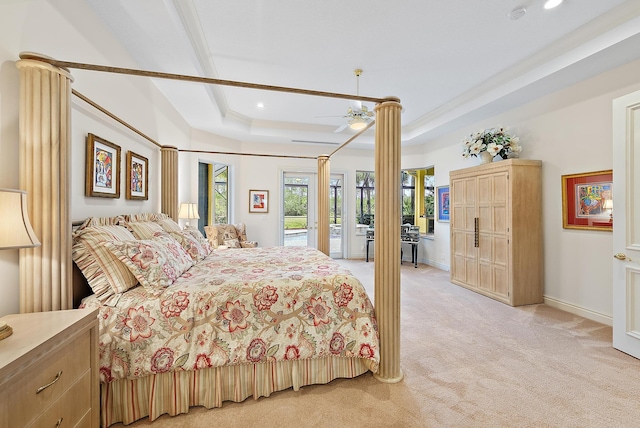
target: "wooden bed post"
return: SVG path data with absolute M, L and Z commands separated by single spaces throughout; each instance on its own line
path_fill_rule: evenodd
M 376 115 L 375 150 L 375 191 L 376 199 L 374 225 L 375 231 L 375 263 L 374 267 L 375 313 L 378 323 L 380 342 L 380 359 L 379 370 L 375 377 L 382 382 L 393 383 L 401 381 L 403 376 L 400 366 L 400 239 L 401 205 L 401 106 L 398 98 L 389 98 L 374 108 Z
M 179 205 L 178 200 L 178 151 L 177 147 L 167 146 L 161 146 L 161 212 L 170 216 L 174 221 L 178 222 L 178 209 Z
M 71 221 L 70 216 L 70 137 L 71 121 L 70 106 L 72 77 L 68 70 L 49 65 L 47 57 L 29 53 L 30 59 L 24 59 L 24 53 L 16 64 L 20 74 L 20 115 L 19 119 L 20 157 L 20 188 L 28 193 L 28 211 L 34 231 L 42 244 L 39 248 L 20 249 L 20 313 L 72 309 Z
M 318 158 L 318 216 L 317 239 L 317 246 L 318 250 L 329 256 L 330 252 L 329 216 L 329 198 L 330 176 L 330 158 L 326 155 L 320 155 Z

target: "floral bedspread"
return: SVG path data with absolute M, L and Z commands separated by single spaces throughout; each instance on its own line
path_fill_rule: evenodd
M 306 247 L 270 247 L 217 251 L 189 269 L 169 287 L 147 288 L 139 286 L 125 292 L 114 307 L 102 306 L 94 297 L 85 299 L 84 306 L 100 308 L 100 376 L 103 383 L 125 378 L 137 378 L 152 374 L 178 370 L 196 370 L 200 368 L 330 356 L 364 358 L 371 362 L 372 371 L 376 371 L 379 361 L 378 333 L 372 305 L 361 283 L 348 271 L 319 251 Z

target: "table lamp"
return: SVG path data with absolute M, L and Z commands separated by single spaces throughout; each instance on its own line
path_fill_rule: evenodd
M 197 204 L 193 203 L 181 203 L 179 210 L 178 217 L 180 219 L 187 219 L 187 221 L 185 224 L 185 228 L 189 226 L 189 222 L 188 220 L 193 219 L 199 219 Z
M 29 220 L 27 208 L 27 195 L 24 191 L 8 189 L 0 189 L 0 249 L 12 249 L 36 247 L 41 245 L 32 228 Z M 4 339 L 12 334 L 12 328 L 4 322 L 0 321 L 0 340 Z

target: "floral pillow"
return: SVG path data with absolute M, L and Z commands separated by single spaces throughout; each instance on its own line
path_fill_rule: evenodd
M 192 258 L 175 239 L 163 233 L 156 236 L 152 239 L 146 240 L 122 241 L 110 241 L 104 242 L 104 246 L 126 265 L 138 281 L 146 288 L 166 287 L 170 285 L 194 264 Z
M 185 226 L 183 231 L 188 233 L 194 237 L 201 245 L 204 249 L 206 251 L 207 255 L 213 253 L 213 248 L 211 244 L 207 238 L 203 236 L 203 235 L 198 229 L 191 226 Z
M 170 236 L 175 239 L 190 256 L 195 263 L 205 258 L 209 253 L 198 241 L 193 235 L 184 230 L 180 232 L 169 232 Z

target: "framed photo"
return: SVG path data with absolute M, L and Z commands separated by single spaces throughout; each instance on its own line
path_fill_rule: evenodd
M 133 200 L 148 200 L 148 159 L 128 150 L 126 158 L 126 177 L 127 181 L 126 198 Z
M 450 193 L 449 186 L 438 186 L 437 189 L 437 218 L 439 222 L 449 222 L 450 218 Z
M 249 190 L 249 213 L 268 213 L 268 190 Z
M 120 198 L 120 155 L 121 151 L 120 147 L 101 138 L 93 134 L 88 134 L 87 140 L 86 163 L 85 195 L 91 197 Z
M 589 230 L 612 231 L 613 227 L 612 213 L 613 209 L 613 195 L 612 170 L 566 175 L 562 175 L 562 193 L 563 227 L 567 229 L 584 229 Z

